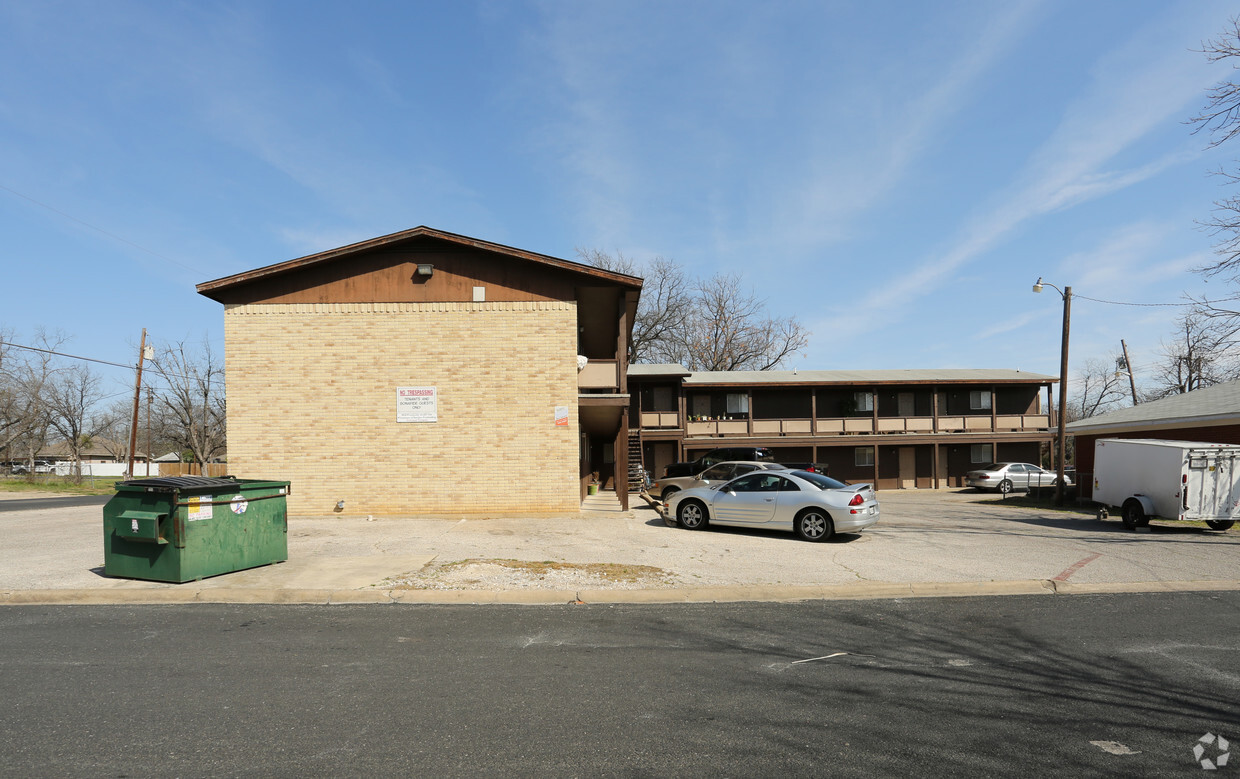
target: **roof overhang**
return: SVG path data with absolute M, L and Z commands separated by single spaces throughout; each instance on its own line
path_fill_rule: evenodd
M 219 301 L 219 295 L 232 288 L 319 265 L 357 254 L 419 238 L 429 238 L 519 259 L 580 275 L 584 280 L 622 286 L 633 292 L 632 308 L 636 310 L 636 296 L 642 286 L 642 279 L 575 262 L 422 226 L 413 229 L 387 235 L 198 284 L 195 289 L 200 294 Z
M 1070 423 L 1066 426 L 1066 433 L 1074 435 L 1111 435 L 1129 432 L 1202 428 L 1210 428 L 1228 425 L 1240 425 L 1240 414 L 1221 414 L 1220 415 L 1173 418 L 1144 421 L 1133 421 L 1096 424 L 1092 425 L 1080 422 Z

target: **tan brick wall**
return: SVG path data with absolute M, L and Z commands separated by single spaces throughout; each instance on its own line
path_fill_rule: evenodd
M 511 513 L 541 514 L 579 510 L 576 304 L 560 302 L 488 303 L 260 304 L 225 307 L 229 471 L 240 477 L 291 480 L 290 513 L 328 514 L 344 499 L 346 515 L 441 515 Z M 437 388 L 438 422 L 397 423 L 396 388 L 408 386 Z M 554 426 L 555 406 L 568 406 L 569 426 Z

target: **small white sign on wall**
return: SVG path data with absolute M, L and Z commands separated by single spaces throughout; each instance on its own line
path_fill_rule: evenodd
M 567 427 L 569 423 L 569 406 L 556 406 L 554 410 L 554 424 L 558 427 Z
M 437 387 L 397 387 L 397 423 L 437 422 Z

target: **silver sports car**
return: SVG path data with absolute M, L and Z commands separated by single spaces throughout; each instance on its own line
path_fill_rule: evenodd
M 690 529 L 701 529 L 711 523 L 730 526 L 767 528 L 794 532 L 804 540 L 821 542 L 837 532 L 857 532 L 876 523 L 880 515 L 878 500 L 871 483 L 846 485 L 825 475 L 803 471 L 758 471 L 734 479 L 716 487 L 700 487 L 676 492 L 666 503 L 665 521 Z

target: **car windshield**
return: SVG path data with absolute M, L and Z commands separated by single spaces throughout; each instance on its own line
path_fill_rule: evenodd
M 810 483 L 823 490 L 847 487 L 844 483 L 824 475 L 812 472 L 804 471 L 794 471 L 792 474 Z
M 1004 464 L 992 463 L 979 467 L 975 470 L 984 471 L 996 471 L 1001 470 L 1004 466 Z

